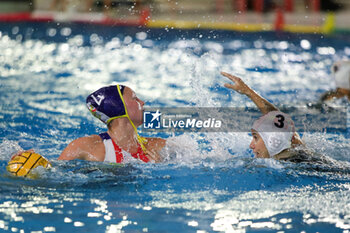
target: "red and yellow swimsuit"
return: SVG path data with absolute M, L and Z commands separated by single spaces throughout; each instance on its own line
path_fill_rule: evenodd
M 105 148 L 106 154 L 105 152 L 105 157 L 104 161 L 107 162 L 121 163 L 130 161 L 130 158 L 133 157 L 134 159 L 138 159 L 146 163 L 150 161 L 148 157 L 145 154 L 140 145 L 138 145 L 138 149 L 136 153 L 131 154 L 121 149 L 111 138 L 108 134 L 109 133 L 101 133 L 99 135 L 103 141 Z

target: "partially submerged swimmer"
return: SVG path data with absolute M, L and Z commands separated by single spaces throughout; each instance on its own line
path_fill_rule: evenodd
M 299 134 L 295 130 L 294 123 L 290 116 L 282 112 L 275 106 L 259 95 L 241 80 L 240 78 L 224 72 L 221 72 L 222 75 L 230 79 L 235 84 L 227 83 L 224 86 L 250 98 L 264 115 L 254 122 L 251 130 L 253 138 L 250 144 L 250 147 L 257 158 L 273 158 L 279 160 L 285 160 L 293 162 L 303 162 L 324 163 L 327 159 L 323 156 L 314 156 L 306 147 L 304 143 L 300 138 Z
M 159 138 L 144 138 L 140 136 L 137 131 L 137 127 L 143 123 L 143 108 L 144 102 L 137 97 L 133 90 L 126 86 L 120 85 L 112 85 L 103 87 L 89 95 L 86 100 L 87 107 L 93 115 L 107 125 L 108 131 L 100 134 L 81 137 L 72 141 L 63 151 L 57 160 L 73 160 L 78 159 L 92 161 L 97 161 L 115 163 L 126 163 L 131 161 L 154 162 L 159 162 L 163 159 L 160 155 L 160 152 L 166 143 L 165 139 Z M 18 151 L 11 159 L 21 157 L 24 152 L 35 153 L 32 149 L 27 151 Z
M 61 160 L 70 160 L 79 159 L 91 161 L 100 161 L 118 163 L 128 162 L 136 159 L 145 162 L 160 162 L 162 159 L 160 155 L 160 151 L 165 145 L 165 140 L 160 138 L 144 138 L 139 136 L 136 128 L 143 123 L 143 108 L 144 102 L 138 98 L 133 90 L 128 87 L 121 85 L 114 85 L 101 88 L 88 96 L 86 102 L 88 108 L 93 115 L 107 125 L 108 131 L 98 135 L 92 135 L 79 138 L 71 142 L 62 152 L 58 159 Z
M 340 98 L 347 97 L 348 101 L 350 101 L 350 61 L 339 61 L 334 63 L 331 69 L 332 73 L 332 75 L 334 78 L 336 86 L 336 89 L 334 90 L 329 91 L 323 94 L 320 99 L 322 102 Z

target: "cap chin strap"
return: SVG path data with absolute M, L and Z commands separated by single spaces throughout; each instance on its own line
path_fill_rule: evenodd
M 117 85 L 117 89 L 120 97 L 123 103 L 124 108 L 125 112 L 125 114 L 120 116 L 113 117 L 109 119 L 108 118 L 107 124 L 111 121 L 115 119 L 126 117 L 130 120 L 129 121 L 134 129 L 135 132 L 137 137 L 137 141 L 138 141 L 144 153 L 146 153 L 146 148 L 144 144 L 146 144 L 147 140 L 139 135 L 137 129 L 134 124 L 130 118 L 128 113 L 127 110 L 123 97 L 122 93 L 121 93 L 119 85 Z

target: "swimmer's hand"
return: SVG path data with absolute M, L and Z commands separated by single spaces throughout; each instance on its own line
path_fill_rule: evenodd
M 300 137 L 300 136 L 296 131 L 292 137 L 292 147 L 294 147 L 300 145 L 305 145 L 301 138 Z
M 349 101 L 350 99 L 350 90 L 342 88 L 338 88 L 335 90 L 329 91 L 321 95 L 320 100 L 322 102 L 324 102 L 335 99 L 339 99 L 345 97 L 347 97 Z
M 225 87 L 236 91 L 241 94 L 248 95 L 250 95 L 249 94 L 251 90 L 241 79 L 241 78 L 235 76 L 225 72 L 221 72 L 221 74 L 229 79 L 234 82 L 234 84 L 226 83 L 224 85 Z
M 232 81 L 234 82 L 234 84 L 230 84 L 228 83 L 224 84 L 225 87 L 236 91 L 241 94 L 243 94 L 249 97 L 255 104 L 263 114 L 265 114 L 271 111 L 279 111 L 279 109 L 271 103 L 262 97 L 252 89 L 240 79 L 240 78 L 225 72 L 221 72 L 222 75 L 228 78 Z

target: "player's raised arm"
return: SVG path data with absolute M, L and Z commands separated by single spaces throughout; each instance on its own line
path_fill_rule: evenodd
M 225 72 L 221 72 L 221 74 L 231 80 L 234 83 L 226 83 L 224 86 L 230 89 L 234 90 L 239 93 L 247 96 L 252 100 L 263 114 L 265 114 L 271 111 L 279 111 L 279 109 L 271 103 L 262 97 L 252 89 L 246 84 L 243 82 L 241 78 L 235 76 Z

